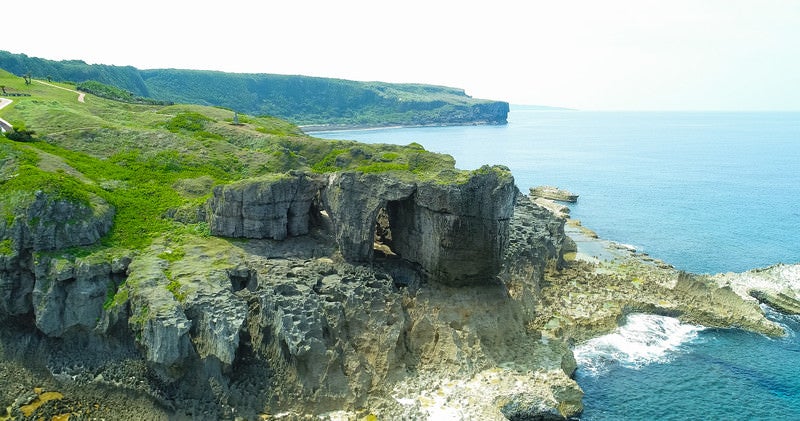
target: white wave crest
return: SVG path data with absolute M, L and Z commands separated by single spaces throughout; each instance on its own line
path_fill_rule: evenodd
M 618 328 L 614 333 L 589 340 L 575 347 L 573 351 L 579 367 L 590 373 L 599 373 L 605 371 L 610 364 L 617 363 L 625 367 L 638 369 L 648 364 L 668 361 L 672 358 L 682 345 L 695 339 L 703 328 L 699 326 L 681 323 L 678 319 L 670 317 L 635 313 L 627 316 L 626 323 Z

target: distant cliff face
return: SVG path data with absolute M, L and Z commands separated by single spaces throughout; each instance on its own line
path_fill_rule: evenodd
M 18 75 L 30 72 L 34 78 L 51 78 L 57 81 L 83 82 L 94 80 L 127 90 L 138 96 L 149 97 L 159 100 L 219 106 L 254 115 L 269 115 L 283 118 L 301 125 L 331 125 L 360 126 L 506 124 L 509 110 L 508 102 L 477 99 L 467 96 L 463 89 L 421 84 L 397 84 L 378 82 L 362 82 L 338 79 L 268 74 L 241 74 L 207 71 L 171 69 L 141 70 L 128 66 L 90 65 L 81 61 L 53 61 L 0 51 L 0 67 Z

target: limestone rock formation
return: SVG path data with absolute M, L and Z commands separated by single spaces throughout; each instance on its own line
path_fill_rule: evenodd
M 745 300 L 755 299 L 781 312 L 789 314 L 800 314 L 800 264 L 788 265 L 782 263 L 765 268 L 760 268 L 741 273 L 728 273 L 715 275 L 712 279 L 720 286 L 728 287 Z
M 89 332 L 99 328 L 98 324 L 104 311 L 103 307 L 109 295 L 109 291 L 113 291 L 124 276 L 127 265 L 112 267 L 111 262 L 105 260 L 93 261 L 87 258 L 73 260 L 64 258 L 41 255 L 36 260 L 34 269 L 36 281 L 32 294 L 32 303 L 37 327 L 45 334 L 52 337 L 60 337 L 70 330 L 80 330 Z
M 471 175 L 466 181 L 449 183 L 408 181 L 388 175 L 351 172 L 336 173 L 328 177 L 326 185 L 305 174 L 283 176 L 276 179 L 244 182 L 215 188 L 213 198 L 209 200 L 211 231 L 217 236 L 279 239 L 308 233 L 310 220 L 322 218 L 321 210 L 330 218 L 336 241 L 344 258 L 352 262 L 372 261 L 378 215 L 385 210 L 392 235 L 391 246 L 392 252 L 417 265 L 432 279 L 442 283 L 456 285 L 482 282 L 493 277 L 499 270 L 508 235 L 508 224 L 512 214 L 517 191 L 507 167 L 485 167 Z M 313 202 L 318 195 L 319 203 Z
M 350 261 L 363 262 L 372 260 L 376 222 L 380 208 L 387 208 L 388 204 L 411 200 L 417 184 L 378 174 L 362 174 L 354 172 L 345 172 L 331 175 L 322 195 L 323 207 L 330 216 L 336 241 L 344 258 Z
M 249 180 L 229 185 L 214 187 L 213 196 L 209 201 L 209 221 L 212 234 L 226 237 L 267 238 L 281 240 L 289 236 L 308 234 L 309 226 L 310 208 L 321 183 L 316 179 L 301 173 L 294 175 L 285 175 L 259 180 Z
M 409 183 L 367 174 L 346 173 L 334 175 L 323 193 L 324 205 L 331 217 L 337 241 L 344 257 L 354 262 L 372 260 L 376 220 L 380 209 L 386 209 L 392 236 L 391 249 L 404 259 L 419 265 L 428 276 L 437 282 L 453 285 L 462 285 L 489 280 L 499 271 L 503 251 L 508 239 L 508 223 L 512 215 L 516 190 L 508 169 L 484 167 L 483 171 L 474 173 L 466 182 L 449 184 L 432 182 Z
M 499 272 L 504 252 L 509 239 L 508 228 L 513 213 L 517 190 L 507 169 L 485 167 L 463 184 L 445 186 L 430 182 L 419 184 L 412 201 L 403 201 L 388 206 L 390 224 L 392 228 L 394 249 L 401 256 L 420 265 L 435 281 L 450 285 L 464 285 L 487 282 Z
M 217 187 L 206 211 L 215 233 L 254 240 L 231 240 L 219 237 L 159 238 L 147 249 L 134 252 L 97 252 L 81 257 L 37 250 L 27 234 L 11 238 L 12 252 L 0 257 L 0 272 L 4 277 L 3 316 L 33 317 L 42 344 L 20 342 L 24 350 L 50 349 L 56 343 L 79 343 L 99 352 L 44 362 L 55 373 L 93 387 L 122 388 L 152 397 L 179 418 L 259 418 L 264 410 L 298 418 L 339 410 L 342 417 L 359 418 L 363 407 L 385 419 L 565 419 L 580 414 L 582 391 L 571 377 L 577 365 L 568 344 L 613 329 L 620 318 L 633 309 L 674 314 L 687 321 L 715 326 L 738 326 L 770 334 L 778 334 L 753 301 L 743 302 L 731 288 L 649 263 L 634 256 L 601 267 L 564 259 L 576 246 L 565 234 L 565 220 L 518 192 L 507 168 L 486 166 L 461 179 L 445 182 L 349 172 L 318 176 L 297 173 Z M 377 241 L 390 252 L 381 257 L 374 250 Z M 106 352 L 122 358 L 95 360 Z M 29 231 L 13 226 L 3 233 Z
M 63 199 L 41 191 L 26 193 L 15 193 L 15 197 L 0 204 L 0 209 L 8 215 L 9 223 L 0 223 L 0 243 L 7 244 L 0 253 L 0 317 L 10 315 L 21 315 L 31 311 L 31 296 L 34 286 L 34 267 L 33 256 L 34 252 L 61 249 L 73 246 L 93 244 L 109 231 L 113 223 L 114 209 L 107 203 L 97 196 L 90 196 L 90 203 Z
M 557 187 L 551 186 L 539 186 L 530 188 L 530 194 L 532 197 L 572 203 L 577 202 L 578 195 Z

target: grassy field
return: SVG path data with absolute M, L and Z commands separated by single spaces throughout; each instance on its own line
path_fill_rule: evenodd
M 389 172 L 401 177 L 442 182 L 466 181 L 469 173 L 456 170 L 452 157 L 428 152 L 416 144 L 405 146 L 360 144 L 355 142 L 323 140 L 306 135 L 294 125 L 276 118 L 239 115 L 237 124 L 233 123 L 234 113 L 227 109 L 194 105 L 141 105 L 112 100 L 87 94 L 84 102 L 78 102 L 78 93 L 49 86 L 34 79 L 29 86 L 21 78 L 0 70 L 0 83 L 8 92 L 31 95 L 10 97 L 15 102 L 0 111 L 0 116 L 16 127 L 24 127 L 36 133 L 32 142 L 16 142 L 0 137 L 0 211 L 9 226 L 35 190 L 43 190 L 58 198 L 89 203 L 98 196 L 116 208 L 113 231 L 92 249 L 108 248 L 138 249 L 147 246 L 154 238 L 166 236 L 178 240 L 208 233 L 204 222 L 180 223 L 166 216 L 178 210 L 189 211 L 203 205 L 214 185 L 294 170 L 323 173 L 352 169 L 366 173 Z M 56 84 L 62 88 L 75 89 L 74 85 Z

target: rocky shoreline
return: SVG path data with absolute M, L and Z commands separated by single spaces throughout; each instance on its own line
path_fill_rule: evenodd
M 464 185 L 439 186 L 364 175 L 340 174 L 325 180 L 306 180 L 303 175 L 220 187 L 202 212 L 217 235 L 187 244 L 164 239 L 135 254 L 76 256 L 37 253 L 24 260 L 7 254 L 2 260 L 4 308 L 0 333 L 0 419 L 441 419 L 569 419 L 580 416 L 583 392 L 572 378 L 576 366 L 571 347 L 584 340 L 611 332 L 631 312 L 663 314 L 706 326 L 747 329 L 776 337 L 784 332 L 767 318 L 746 287 L 759 279 L 778 279 L 783 291 L 798 287 L 788 282 L 798 273 L 796 267 L 778 267 L 759 272 L 712 276 L 688 274 L 627 247 L 596 238 L 591 232 L 542 206 L 547 204 L 519 193 L 502 170 L 487 171 Z M 108 226 L 109 212 L 69 211 L 84 217 L 95 241 Z M 17 226 L 18 234 L 33 244 L 69 241 Z M 394 236 L 376 236 L 375 222 L 384 208 Z M 29 301 L 17 294 L 22 281 L 29 281 Z M 429 232 L 436 240 L 431 246 L 414 235 Z M 379 253 L 378 242 L 389 244 L 396 253 Z M 291 209 L 312 209 L 310 221 Z M 466 231 L 472 240 L 460 237 L 454 226 Z M 500 240 L 487 244 L 481 234 Z M 116 294 L 105 293 L 112 286 L 119 288 Z
M 405 128 L 441 127 L 466 126 L 495 125 L 501 125 L 506 123 L 487 121 L 476 121 L 472 122 L 437 123 L 433 124 L 413 124 L 391 125 L 352 124 L 338 124 L 304 125 L 297 126 L 305 133 L 313 135 L 316 132 L 358 131 Z

